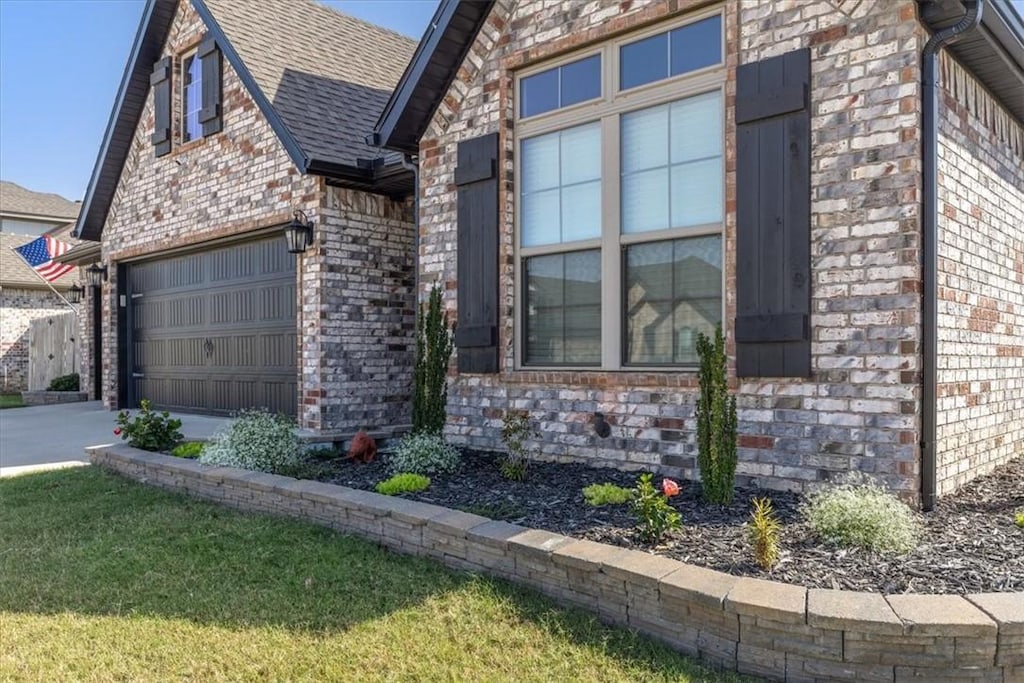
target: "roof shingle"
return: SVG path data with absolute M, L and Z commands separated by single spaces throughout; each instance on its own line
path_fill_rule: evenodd
M 12 249 L 35 240 L 37 236 L 29 236 L 6 233 L 0 233 L 0 286 L 15 288 L 46 288 L 46 284 L 20 256 Z M 74 225 L 70 223 L 49 231 L 47 234 L 71 245 L 77 244 L 77 240 L 70 238 L 70 232 Z M 52 283 L 57 290 L 69 288 L 78 277 L 77 268 L 64 275 Z
M 44 193 L 31 191 L 15 183 L 7 181 L 0 181 L 0 213 L 6 214 L 11 213 L 22 215 L 40 216 L 71 220 L 77 218 L 81 203 L 70 201 L 59 195 L 52 193 Z

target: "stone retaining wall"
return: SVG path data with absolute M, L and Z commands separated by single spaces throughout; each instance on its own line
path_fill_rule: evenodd
M 33 406 L 57 404 L 88 401 L 88 392 L 82 391 L 52 391 L 41 390 L 37 391 L 21 391 L 22 401 L 28 406 Z
M 536 530 L 423 503 L 317 482 L 222 467 L 214 467 L 118 445 L 87 448 L 92 463 L 139 481 L 249 511 L 278 514 L 314 522 L 376 542 L 402 553 L 432 557 L 454 568 L 490 574 L 534 587 L 558 601 L 597 612 L 603 620 L 631 628 L 664 641 L 684 653 L 745 673 L 789 681 L 843 680 L 858 681 L 969 681 L 1024 682 L 1024 593 L 1003 593 L 972 595 L 892 595 L 812 589 L 716 572 L 662 557 Z

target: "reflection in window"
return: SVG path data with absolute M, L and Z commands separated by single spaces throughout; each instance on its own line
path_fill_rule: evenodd
M 587 251 L 531 257 L 525 260 L 526 289 L 525 342 L 525 360 L 527 364 L 550 365 L 568 364 L 577 365 L 598 365 L 601 360 L 601 310 L 600 251 Z
M 182 142 L 187 142 L 202 137 L 202 126 L 199 120 L 200 109 L 202 108 L 202 78 L 201 61 L 195 53 L 182 60 Z
M 521 79 L 520 84 L 520 117 L 532 116 L 600 97 L 601 93 L 601 55 L 594 55 L 589 57 Z
M 718 15 L 625 45 L 620 48 L 620 89 L 624 90 L 720 63 L 721 59 L 721 16 Z

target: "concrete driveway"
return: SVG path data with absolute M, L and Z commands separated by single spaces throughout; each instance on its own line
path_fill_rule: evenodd
M 88 446 L 120 442 L 120 438 L 113 434 L 116 412 L 105 409 L 99 401 L 74 403 L 0 410 L 0 476 L 18 473 L 38 468 L 62 466 L 88 462 L 83 449 Z M 227 422 L 227 418 L 196 415 L 172 414 L 183 421 L 182 431 L 187 439 L 207 439 Z

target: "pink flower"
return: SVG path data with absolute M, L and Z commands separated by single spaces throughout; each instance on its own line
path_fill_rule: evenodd
M 114 435 L 118 435 L 117 436 L 121 435 L 122 431 L 120 428 L 115 428 L 113 431 Z
M 664 478 L 662 484 L 662 488 L 664 493 L 667 497 L 671 497 L 680 493 L 680 487 L 677 482 L 667 478 Z

